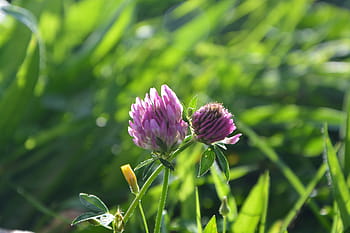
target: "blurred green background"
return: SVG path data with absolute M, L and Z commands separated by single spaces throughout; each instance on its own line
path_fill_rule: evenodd
M 335 142 L 342 140 L 342 125 L 345 119 L 344 107 L 350 87 L 350 1 L 272 0 L 217 1 L 211 0 L 168 1 L 147 0 L 14 0 L 11 4 L 28 10 L 32 15 L 17 16 L 22 22 L 9 15 L 0 19 L 0 227 L 24 229 L 39 232 L 105 232 L 101 229 L 84 226 L 72 228 L 57 216 L 72 219 L 82 211 L 78 199 L 79 192 L 91 193 L 100 197 L 111 207 L 121 206 L 125 210 L 130 199 L 129 189 L 120 172 L 120 166 L 129 162 L 133 167 L 149 156 L 149 152 L 135 146 L 127 132 L 130 106 L 137 96 L 143 97 L 150 88 L 168 84 L 186 105 L 193 95 L 198 95 L 200 105 L 213 101 L 221 102 L 235 115 L 235 119 L 250 127 L 268 143 L 304 183 L 308 183 L 322 162 L 323 139 L 321 129 L 324 122 L 328 122 L 331 136 Z M 270 198 L 267 222 L 270 228 L 290 210 L 298 195 L 276 166 L 250 139 L 248 135 L 243 135 L 239 143 L 228 148 L 227 156 L 233 170 L 242 171 L 230 184 L 232 194 L 240 205 L 260 174 L 269 169 L 271 176 Z M 217 214 L 220 203 L 210 179 L 196 179 L 196 169 L 198 158 L 203 148 L 196 146 L 179 159 L 169 195 L 169 216 L 175 232 L 196 232 L 194 214 L 190 211 L 193 185 L 199 184 L 204 223 L 213 214 Z M 304 206 L 288 232 L 328 232 L 327 228 L 309 208 Z M 331 222 L 332 204 L 330 191 L 325 177 L 313 196 L 325 221 Z M 144 202 L 147 215 L 153 222 L 159 190 L 159 186 L 153 186 Z M 142 224 L 135 217 L 127 232 L 142 232 Z M 193 174 L 193 178 L 186 178 L 186 174 Z M 185 173 L 187 168 L 193 173 Z

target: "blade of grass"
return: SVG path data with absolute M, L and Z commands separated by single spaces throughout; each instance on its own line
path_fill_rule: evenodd
M 39 76 L 39 59 L 40 61 L 39 51 L 38 47 L 33 47 L 34 51 L 31 51 L 31 54 L 27 55 L 25 62 L 23 63 L 19 72 L 15 80 L 19 82 L 12 82 L 10 87 L 6 89 L 0 101 L 0 109 L 6 109 L 6 111 L 2 111 L 0 122 L 0 130 L 1 132 L 0 139 L 8 140 L 10 135 L 12 135 L 21 119 L 25 116 L 27 108 L 26 107 L 30 102 L 31 98 L 34 94 L 33 92 Z
M 340 213 L 341 218 L 343 223 L 344 229 L 350 228 L 350 193 L 343 174 L 341 168 L 336 152 L 332 144 L 328 135 L 328 128 L 326 124 L 324 128 L 325 152 L 331 180 L 336 203 L 337 203 Z
M 8 39 L 0 48 L 0 54 L 1 52 L 0 60 L 0 71 L 3 78 L 1 81 L 1 86 L 4 87 L 11 85 L 16 73 L 23 62 L 25 60 L 27 51 L 27 47 L 30 41 L 31 37 L 31 32 L 23 25 L 18 22 L 10 35 L 10 39 Z M 10 57 L 17 58 L 15 59 L 7 59 Z M 0 97 L 2 97 L 4 93 L 0 93 Z
M 127 5 L 122 11 L 118 19 L 117 20 L 114 18 L 110 20 L 111 24 L 113 21 L 114 23 L 107 32 L 104 37 L 98 45 L 94 51 L 91 57 L 93 63 L 97 63 L 113 49 L 123 36 L 128 26 L 130 26 L 133 17 L 135 5 L 135 1 L 134 1 L 130 3 L 132 4 L 127 4 Z
M 344 174 L 345 178 L 349 177 L 350 171 L 350 90 L 346 95 L 345 104 L 347 115 L 345 127 L 346 133 L 345 131 L 344 156 Z
M 305 203 L 314 189 L 315 187 L 324 175 L 327 169 L 327 167 L 325 163 L 323 163 L 307 187 L 304 193 L 298 200 L 293 207 L 289 212 L 285 218 L 282 224 L 280 229 L 280 233 L 285 233 L 289 225 L 296 216 L 301 208 Z
M 298 193 L 301 197 L 305 192 L 305 187 L 299 179 L 289 167 L 282 161 L 274 150 L 261 138 L 251 129 L 240 121 L 237 121 L 238 128 L 246 135 L 248 136 L 252 143 L 266 155 L 268 159 L 270 159 L 280 169 L 282 173 L 293 187 Z M 314 213 L 314 214 L 318 219 L 321 224 L 328 230 L 330 230 L 330 223 L 324 217 L 319 215 L 320 210 L 315 203 L 311 200 L 308 204 L 309 204 L 311 209 Z
M 172 36 L 172 46 L 165 50 L 163 54 L 161 54 L 159 59 L 158 59 L 162 66 L 168 67 L 172 67 L 179 63 L 190 49 L 191 49 L 204 37 L 210 32 L 211 28 L 218 28 L 220 27 L 225 14 L 232 8 L 232 1 L 223 1 L 211 6 L 211 7 L 206 10 L 205 14 L 201 15 L 201 14 L 196 17 L 176 30 L 176 33 L 171 34 Z M 180 10 L 187 7 L 187 5 L 191 5 L 195 4 L 199 8 L 207 1 L 193 1 L 189 2 L 187 1 L 178 9 Z M 207 26 L 209 25 L 204 22 L 210 22 L 210 27 Z M 192 33 L 195 28 L 196 33 Z
M 74 72 L 81 70 L 77 68 L 79 68 L 83 65 L 94 52 L 99 46 L 101 42 L 103 42 L 105 37 L 109 32 L 112 28 L 115 23 L 119 18 L 122 14 L 124 10 L 127 6 L 133 2 L 133 0 L 123 0 L 119 6 L 111 17 L 111 19 L 105 24 L 103 24 L 87 38 L 83 45 L 82 45 L 80 50 L 70 59 L 66 62 L 64 69 L 68 69 L 64 72 Z
M 336 203 L 334 203 L 333 211 L 334 211 L 333 217 L 333 221 L 332 228 L 330 233 L 334 233 L 343 232 L 343 226 L 340 215 L 339 208 L 338 208 Z
M 219 232 L 217 230 L 216 219 L 215 215 L 213 215 L 208 223 L 204 229 L 203 233 L 215 233 Z
M 10 15 L 19 21 L 31 30 L 31 31 L 36 38 L 39 48 L 40 58 L 39 56 L 40 62 L 40 74 L 43 75 L 46 68 L 46 53 L 44 43 L 42 39 L 38 28 L 38 24 L 33 14 L 29 11 L 23 8 L 16 6 L 12 5 L 8 5 L 1 8 L 6 13 Z M 41 76 L 41 81 L 43 81 L 43 76 Z
M 258 167 L 254 165 L 252 165 L 247 166 L 239 166 L 235 167 L 232 169 L 230 169 L 230 181 L 238 179 L 258 169 Z
M 266 200 L 266 191 L 269 186 L 269 175 L 267 171 L 266 173 L 261 176 L 258 181 L 256 185 L 253 187 L 245 201 L 242 208 L 239 213 L 237 218 L 231 229 L 233 233 L 254 233 L 257 227 L 259 222 L 262 218 L 265 206 Z
M 201 218 L 200 203 L 199 199 L 198 188 L 197 186 L 195 190 L 196 206 L 196 215 L 197 231 L 198 233 L 202 233 L 203 229 L 202 231 Z
M 260 223 L 259 233 L 263 233 L 265 232 L 266 224 L 266 220 L 268 208 L 269 196 L 269 190 L 270 182 L 269 177 L 270 177 L 268 172 L 266 172 L 267 179 L 266 184 L 263 188 L 263 206 L 261 218 Z
M 279 123 L 285 123 L 294 122 L 298 119 L 303 119 L 309 121 L 311 121 L 315 124 L 321 124 L 326 121 L 330 124 L 334 125 L 338 125 L 342 123 L 345 119 L 345 115 L 343 111 L 323 107 L 315 108 L 309 108 L 303 107 L 296 105 L 288 105 L 272 104 L 270 105 L 266 105 L 254 107 L 247 110 L 242 113 L 240 119 L 247 124 L 252 125 L 256 125 L 261 123 L 269 119 L 270 122 L 278 124 Z

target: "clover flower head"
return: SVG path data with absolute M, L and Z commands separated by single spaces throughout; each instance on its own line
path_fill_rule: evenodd
M 237 143 L 241 134 L 237 134 L 231 137 L 228 137 L 236 128 L 232 118 L 232 114 L 219 103 L 210 103 L 203 106 L 195 112 L 192 116 L 191 122 L 191 126 L 193 130 L 197 140 L 206 144 L 211 144 L 215 142 L 221 142 L 227 144 L 233 144 Z
M 136 102 L 131 106 L 131 110 L 129 113 L 132 120 L 129 121 L 129 126 L 128 131 L 134 142 L 137 146 L 157 152 L 168 153 L 174 150 L 182 141 L 186 135 L 188 127 L 187 123 L 182 120 L 182 114 L 183 108 L 175 93 L 166 85 L 162 85 L 161 90 L 161 97 L 158 93 L 155 88 L 151 88 L 149 94 L 147 93 L 144 99 L 136 98 Z

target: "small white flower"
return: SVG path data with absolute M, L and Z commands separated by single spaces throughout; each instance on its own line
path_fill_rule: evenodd
M 109 213 L 106 213 L 95 217 L 98 222 L 99 220 L 99 223 L 103 226 L 108 228 L 108 226 L 114 219 L 115 218 L 114 215 L 113 215 Z

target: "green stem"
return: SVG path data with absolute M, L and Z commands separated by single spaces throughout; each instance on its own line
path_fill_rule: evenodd
M 143 210 L 142 204 L 140 199 L 139 203 L 139 207 L 140 213 L 142 217 L 143 222 L 146 233 L 150 233 L 149 232 L 147 221 Z
M 140 191 L 130 205 L 124 216 L 124 223 L 126 223 L 129 219 L 131 215 L 135 209 L 137 207 L 139 202 L 142 198 L 144 194 L 145 194 L 149 187 L 153 182 L 164 167 L 162 164 L 157 167 L 146 181 L 140 190 Z M 180 147 L 175 151 L 173 153 L 170 157 L 170 160 L 174 159 L 176 156 L 187 148 L 192 144 L 195 142 L 192 140 L 191 140 L 187 142 L 187 143 Z
M 149 187 L 161 171 L 163 169 L 163 165 L 161 163 L 146 181 L 142 187 L 140 191 L 130 205 L 124 216 L 124 223 L 126 223 L 130 217 L 134 210 L 138 205 L 139 202 Z
M 191 140 L 190 140 L 185 144 L 178 148 L 177 150 L 172 153 L 169 159 L 170 161 L 174 159 L 177 155 L 186 149 L 195 142 L 192 138 Z
M 226 233 L 226 216 L 223 216 L 223 233 Z
M 166 168 L 164 172 L 163 184 L 162 189 L 161 197 L 159 203 L 156 219 L 154 233 L 160 233 L 161 223 L 163 210 L 164 210 L 167 194 L 169 177 L 170 171 L 170 169 Z

